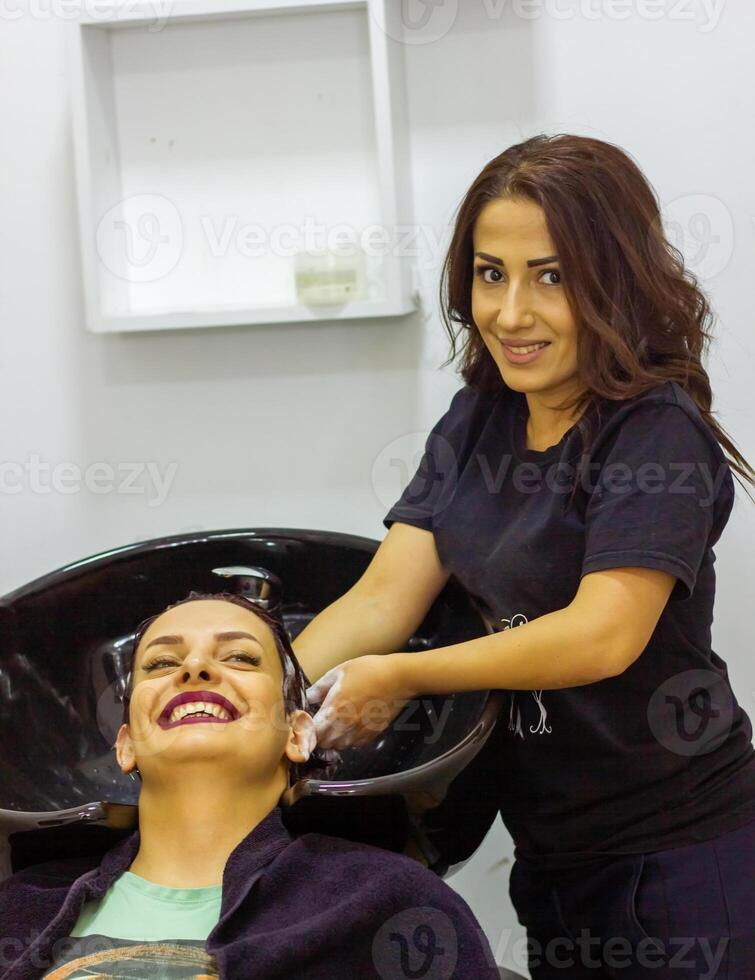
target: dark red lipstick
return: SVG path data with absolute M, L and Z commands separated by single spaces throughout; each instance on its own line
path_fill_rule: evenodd
M 224 724 L 237 719 L 240 715 L 238 709 L 226 698 L 218 693 L 204 690 L 182 692 L 170 700 L 165 706 L 158 719 L 158 724 L 165 729 L 176 727 L 179 725 L 199 722 Z M 228 713 L 229 718 L 219 718 L 208 714 L 189 715 L 177 721 L 171 722 L 169 720 L 175 708 L 188 703 L 198 703 L 201 702 L 219 705 Z

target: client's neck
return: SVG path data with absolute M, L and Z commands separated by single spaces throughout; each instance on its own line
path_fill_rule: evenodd
M 221 884 L 225 865 L 232 851 L 275 807 L 285 786 L 280 786 L 277 778 L 265 786 L 246 781 L 241 786 L 237 780 L 228 780 L 216 769 L 190 773 L 182 768 L 181 779 L 146 779 L 139 797 L 140 848 L 129 870 L 154 883 L 176 888 L 190 888 Z

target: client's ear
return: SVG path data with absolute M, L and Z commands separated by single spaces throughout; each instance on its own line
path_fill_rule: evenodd
M 136 769 L 136 761 L 133 742 L 128 725 L 123 723 L 118 732 L 115 745 L 117 761 L 123 773 L 127 774 Z
M 308 760 L 317 743 L 316 729 L 311 715 L 303 709 L 295 709 L 289 716 L 290 731 L 285 751 L 290 762 L 301 763 Z

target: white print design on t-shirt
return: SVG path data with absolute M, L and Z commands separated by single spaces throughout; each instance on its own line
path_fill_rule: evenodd
M 542 701 L 542 690 L 530 692 L 539 708 L 540 712 L 539 722 L 534 726 L 529 727 L 530 732 L 534 734 L 552 733 L 552 728 L 546 724 L 547 711 Z M 516 702 L 516 692 L 512 690 L 510 702 L 509 729 L 524 738 L 522 728 L 520 707 Z M 527 617 L 520 612 L 509 619 L 501 617 L 502 632 L 528 623 Z M 516 722 L 514 722 L 514 710 L 516 706 Z

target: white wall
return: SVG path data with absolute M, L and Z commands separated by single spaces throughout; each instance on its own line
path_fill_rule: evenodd
M 124 336 L 94 336 L 83 332 L 63 20 L 48 14 L 56 5 L 37 0 L 37 17 L 0 15 L 1 192 L 0 371 L 4 418 L 2 460 L 27 462 L 34 453 L 48 462 L 145 461 L 179 464 L 169 496 L 161 506 L 151 508 L 144 496 L 22 492 L 2 499 L 5 562 L 0 570 L 0 593 L 68 561 L 135 540 L 199 527 L 274 526 L 329 528 L 381 537 L 384 507 L 371 485 L 372 462 L 393 439 L 435 423 L 459 383 L 450 370 L 436 370 L 447 351 L 435 304 L 442 249 L 428 243 L 422 264 L 424 314 L 393 322 L 175 332 Z M 753 260 L 755 71 L 751 56 L 755 9 L 744 3 L 561 0 L 557 2 L 449 1 L 434 10 L 425 32 L 407 28 L 405 51 L 411 124 L 415 214 L 429 241 L 445 241 L 452 213 L 478 170 L 505 146 L 538 132 L 573 132 L 608 139 L 630 151 L 654 184 L 670 215 L 686 224 L 701 211 L 719 238 L 695 264 L 693 241 L 686 246 L 693 270 L 700 273 L 721 319 L 709 367 L 720 419 L 748 458 L 755 461 L 755 424 L 750 400 L 754 355 L 750 303 Z M 741 494 L 717 552 L 718 589 L 713 646 L 727 662 L 738 699 L 755 714 L 755 681 L 746 611 L 750 602 L 755 509 Z M 519 931 L 505 890 L 512 844 L 498 823 L 479 853 L 451 880 L 473 907 L 499 951 L 499 960 L 522 967 L 513 945 Z

